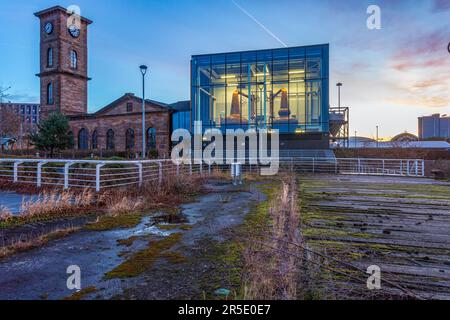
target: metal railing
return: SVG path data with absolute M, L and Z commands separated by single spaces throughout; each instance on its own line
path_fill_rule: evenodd
M 187 164 L 175 163 L 170 160 L 116 161 L 86 160 L 21 159 L 0 159 L 0 179 L 18 183 L 32 184 L 38 187 L 47 186 L 60 186 L 64 188 L 91 188 L 97 191 L 107 188 L 133 186 L 140 186 L 149 182 L 161 183 L 166 176 L 170 175 L 211 173 L 213 170 L 230 171 L 230 164 L 221 165 L 193 162 Z M 290 158 L 279 158 L 279 170 L 300 173 L 322 173 L 400 176 L 425 177 L 425 166 L 423 160 L 397 159 L 372 159 L 360 158 L 356 159 L 346 158 L 339 159 L 327 158 Z M 259 173 L 262 167 L 268 167 L 268 165 L 252 164 L 248 161 L 241 160 L 242 170 L 246 173 Z

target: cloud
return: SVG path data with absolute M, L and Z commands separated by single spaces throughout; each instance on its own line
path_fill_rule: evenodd
M 450 10 L 450 1 L 448 0 L 435 0 L 434 2 L 434 6 L 433 11 L 436 12 L 445 11 Z
M 39 103 L 40 98 L 38 96 L 21 93 L 13 93 L 4 98 L 4 101 L 8 101 L 20 103 Z
M 447 51 L 448 39 L 448 31 L 450 26 L 446 26 L 441 28 L 430 32 L 423 32 L 410 37 L 401 43 L 402 48 L 398 50 L 394 56 L 394 59 L 404 59 L 422 57 L 424 55 L 443 51 Z
M 425 107 L 430 108 L 443 108 L 450 107 L 450 97 L 440 96 L 414 95 L 416 96 L 411 96 L 403 98 L 390 98 L 386 99 L 386 102 L 391 104 L 403 106 Z
M 411 69 L 422 68 L 430 68 L 441 67 L 445 66 L 450 63 L 446 60 L 441 58 L 436 58 L 438 59 L 430 59 L 423 61 L 415 61 L 406 59 L 400 63 L 395 64 L 391 67 L 399 71 L 406 71 Z

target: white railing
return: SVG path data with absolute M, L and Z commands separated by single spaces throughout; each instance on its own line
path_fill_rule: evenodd
M 197 164 L 198 162 L 187 164 L 177 164 L 169 160 L 119 161 L 85 160 L 22 159 L 0 159 L 0 179 L 18 183 L 32 184 L 38 187 L 47 186 L 60 186 L 64 188 L 92 188 L 98 191 L 106 188 L 132 186 L 140 186 L 149 182 L 161 183 L 166 176 L 170 175 L 211 173 L 213 170 L 230 171 L 230 165 Z M 403 176 L 425 177 L 425 168 L 423 160 L 381 159 L 372 159 L 360 158 L 356 159 L 344 158 L 340 159 L 326 158 L 280 158 L 280 171 L 320 173 Z M 242 168 L 245 173 L 259 173 L 263 165 L 253 164 L 243 160 L 238 162 L 243 164 Z

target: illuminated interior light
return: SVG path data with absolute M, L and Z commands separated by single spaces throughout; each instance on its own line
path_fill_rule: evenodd
M 293 70 L 295 71 L 291 71 L 288 73 L 292 75 L 293 74 L 303 74 L 306 72 L 303 70 Z
M 236 75 L 225 75 L 227 76 L 222 76 L 219 78 L 224 79 L 235 79 L 236 77 Z

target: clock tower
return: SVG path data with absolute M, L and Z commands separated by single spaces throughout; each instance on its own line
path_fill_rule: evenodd
M 88 26 L 93 22 L 82 17 L 73 10 L 57 6 L 35 13 L 40 20 L 40 71 L 37 75 L 40 79 L 40 90 L 41 112 L 44 117 L 55 110 L 67 115 L 81 115 L 87 113 L 87 83 L 90 79 L 88 75 L 88 53 L 87 46 Z

